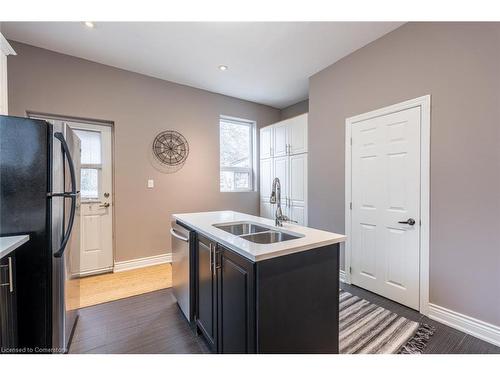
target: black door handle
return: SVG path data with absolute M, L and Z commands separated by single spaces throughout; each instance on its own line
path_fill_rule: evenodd
M 406 221 L 398 221 L 399 224 L 407 224 L 411 226 L 412 226 L 416 223 L 414 219 L 412 218 L 410 218 Z

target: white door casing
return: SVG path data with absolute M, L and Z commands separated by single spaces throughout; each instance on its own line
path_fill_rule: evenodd
M 112 270 L 113 266 L 113 197 L 112 174 L 112 127 L 105 125 L 87 124 L 83 123 L 69 122 L 70 127 L 75 130 L 84 130 L 98 132 L 101 138 L 101 164 L 99 174 L 99 195 L 97 199 L 88 200 L 82 199 L 81 210 L 81 242 L 80 269 L 72 271 L 81 275 L 88 275 Z
M 4 36 L 0 32 L 0 115 L 8 115 L 8 87 L 7 64 L 7 55 L 16 55 L 15 51 L 12 48 Z
M 351 118 L 346 120 L 346 231 L 348 239 L 346 243 L 346 275 L 348 281 L 420 311 L 425 314 L 428 306 L 428 290 L 429 158 L 430 96 L 420 98 Z M 416 221 L 414 225 L 399 223 L 411 218 Z

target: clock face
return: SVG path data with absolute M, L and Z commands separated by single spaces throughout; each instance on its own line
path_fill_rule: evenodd
M 184 163 L 189 153 L 189 146 L 187 141 L 179 132 L 168 130 L 157 135 L 154 140 L 152 146 L 152 151 L 155 158 L 161 163 L 168 166 L 177 166 Z

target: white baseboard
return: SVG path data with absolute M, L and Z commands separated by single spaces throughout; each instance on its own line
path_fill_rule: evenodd
M 345 283 L 346 283 L 346 275 L 344 270 L 340 270 L 339 272 L 339 276 L 340 282 Z
M 120 272 L 150 266 L 166 263 L 170 263 L 172 260 L 172 254 L 170 253 L 155 256 L 140 258 L 119 262 L 115 262 L 114 267 L 114 272 Z
M 74 276 L 83 277 L 96 275 L 111 272 L 113 272 L 113 267 L 105 267 L 107 268 L 97 269 L 98 270 L 85 271 L 75 274 L 72 275 Z
M 498 346 L 500 346 L 500 327 L 465 315 L 437 305 L 430 303 L 429 306 L 429 312 L 428 317 L 439 322 L 451 327 Z

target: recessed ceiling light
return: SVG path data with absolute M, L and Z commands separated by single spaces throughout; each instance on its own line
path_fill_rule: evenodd
M 219 65 L 219 70 L 224 71 L 226 71 L 228 68 L 228 66 L 224 65 Z
M 89 21 L 85 21 L 84 23 L 86 27 L 87 26 L 89 28 L 94 28 L 94 23 Z

